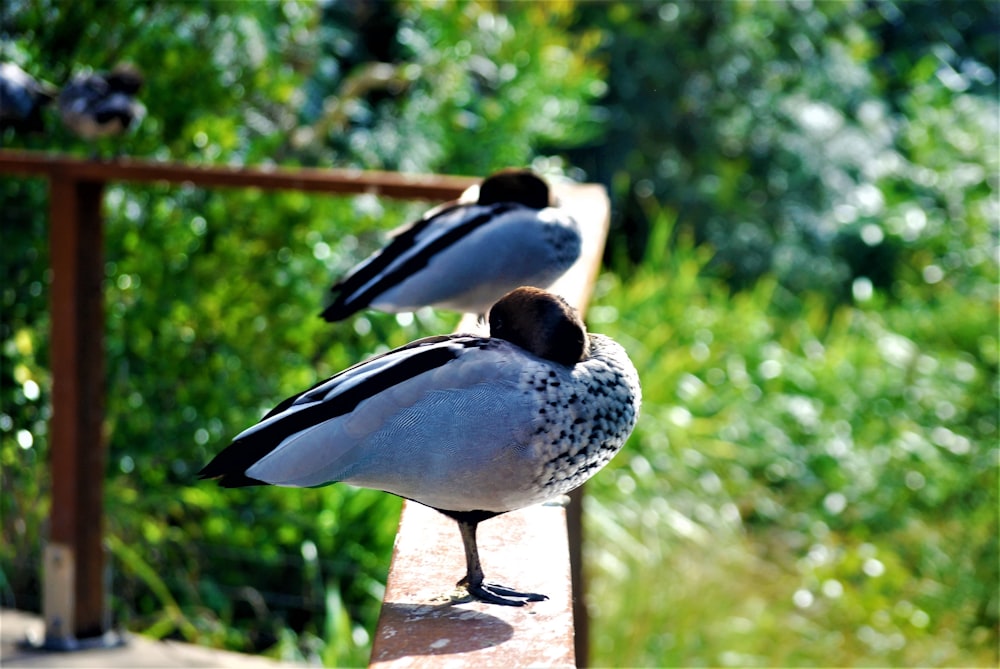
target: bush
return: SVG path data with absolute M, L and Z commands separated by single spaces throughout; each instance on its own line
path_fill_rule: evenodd
M 822 298 L 805 301 L 796 315 L 785 314 L 777 281 L 768 280 L 733 296 L 721 280 L 704 275 L 712 255 L 682 240 L 669 254 L 652 252 L 627 282 L 605 275 L 592 312 L 593 328 L 624 342 L 642 376 L 645 404 L 635 434 L 606 472 L 589 483 L 585 509 L 594 663 L 633 666 L 993 665 L 997 660 L 997 368 L 994 318 L 956 318 L 984 311 L 981 299 L 944 289 L 916 312 L 877 295 L 864 306 L 829 309 Z M 660 214 L 653 232 L 661 238 L 669 234 L 670 221 Z

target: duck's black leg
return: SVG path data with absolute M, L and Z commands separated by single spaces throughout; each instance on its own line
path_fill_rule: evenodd
M 540 601 L 548 599 L 546 595 L 535 593 L 523 593 L 500 585 L 485 583 L 483 572 L 478 554 L 476 534 L 478 521 L 458 520 L 460 530 L 464 546 L 467 565 L 467 572 L 464 578 L 459 581 L 457 585 L 465 587 L 471 596 L 484 602 L 502 605 L 515 606 L 522 606 L 528 601 Z

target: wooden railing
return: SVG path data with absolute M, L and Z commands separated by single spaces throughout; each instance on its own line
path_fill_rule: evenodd
M 438 201 L 456 197 L 478 178 L 350 170 L 259 167 L 191 166 L 130 159 L 100 162 L 47 154 L 0 150 L 0 173 L 47 177 L 50 191 L 52 417 L 49 430 L 52 488 L 49 538 L 43 552 L 43 611 L 47 647 L 79 648 L 110 633 L 103 547 L 104 395 L 103 225 L 100 206 L 108 182 L 151 182 L 339 194 L 366 193 L 396 198 Z M 548 594 L 551 599 L 521 608 L 491 606 L 472 602 L 461 607 L 434 604 L 442 586 L 463 571 L 462 545 L 453 522 L 416 504 L 405 503 L 372 656 L 373 667 L 439 665 L 445 655 L 455 655 L 469 665 L 563 666 L 586 663 L 586 616 L 582 605 L 580 497 L 577 493 L 566 507 L 534 507 L 484 522 L 480 531 L 480 548 L 489 576 Z M 555 192 L 583 225 L 585 241 L 582 257 L 554 288 L 583 312 L 589 300 L 607 233 L 609 206 L 604 188 L 594 185 L 558 185 Z

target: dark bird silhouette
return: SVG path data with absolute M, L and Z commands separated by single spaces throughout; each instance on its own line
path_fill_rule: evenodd
M 218 478 L 223 488 L 262 485 L 313 487 L 339 482 L 386 491 L 438 510 L 458 522 L 465 549 L 466 574 L 458 583 L 477 599 L 496 604 L 519 606 L 546 597 L 485 582 L 478 553 L 475 528 L 485 519 L 562 495 L 583 484 L 617 453 L 635 426 L 641 401 L 639 378 L 623 347 L 606 336 L 587 333 L 577 313 L 562 299 L 538 288 L 519 288 L 500 299 L 489 312 L 490 336 L 446 335 L 421 339 L 354 366 L 279 404 L 256 425 L 242 432 L 199 473 L 200 478 Z
M 482 314 L 503 295 L 521 285 L 548 287 L 580 256 L 581 238 L 577 222 L 564 210 L 552 204 L 548 183 L 528 170 L 504 170 L 486 178 L 479 187 L 461 199 L 434 208 L 417 221 L 395 232 L 389 244 L 350 270 L 345 278 L 332 287 L 335 297 L 321 315 L 328 321 L 339 321 L 366 307 L 392 313 L 416 310 L 425 306 Z
M 41 132 L 45 129 L 42 114 L 42 108 L 53 100 L 58 92 L 56 88 L 50 84 L 37 80 L 13 62 L 0 63 L 0 133 L 8 127 L 14 128 L 16 132 Z
M 83 139 L 89 140 L 118 135 L 137 126 L 145 114 L 145 107 L 135 97 L 143 84 L 142 75 L 133 66 L 119 65 L 109 73 L 96 73 L 88 72 L 76 74 L 58 95 L 58 108 L 63 122 L 70 130 Z

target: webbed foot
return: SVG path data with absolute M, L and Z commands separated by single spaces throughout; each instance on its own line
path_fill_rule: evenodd
M 522 592 L 497 584 L 481 582 L 475 586 L 464 579 L 458 585 L 465 588 L 473 598 L 489 603 L 510 606 L 522 606 L 528 602 L 549 600 L 546 595 L 538 593 Z

